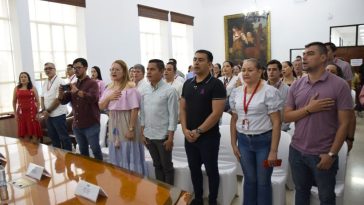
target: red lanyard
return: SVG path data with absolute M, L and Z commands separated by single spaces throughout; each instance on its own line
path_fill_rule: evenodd
M 247 85 L 246 87 L 245 85 L 244 96 L 244 110 L 245 114 L 247 114 L 249 105 L 258 88 L 260 84 L 260 80 L 259 82 L 256 86 L 252 94 L 251 95 L 249 101 L 248 99 L 248 103 L 246 103 Z

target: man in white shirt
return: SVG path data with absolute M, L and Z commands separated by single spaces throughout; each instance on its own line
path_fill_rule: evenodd
M 145 69 L 143 65 L 139 64 L 137 64 L 133 66 L 133 80 L 138 90 L 142 96 L 144 95 L 146 90 L 150 84 L 144 77 L 145 73 Z
M 307 75 L 307 74 L 303 72 L 302 60 L 300 60 L 299 58 L 295 60 L 293 64 L 294 70 L 296 74 L 297 79 L 299 79 Z
M 67 66 L 66 75 L 68 78 L 68 83 L 72 84 L 77 82 L 77 77 L 76 77 L 74 69 L 72 64 L 68 64 Z
M 54 63 L 46 63 L 44 66 L 44 70 L 48 78 L 44 83 L 42 87 L 41 101 L 42 113 L 46 121 L 47 128 L 48 132 L 48 137 L 52 138 L 52 145 L 55 147 L 62 148 L 66 150 L 72 151 L 71 139 L 70 138 L 67 131 L 66 118 L 67 110 L 66 105 L 61 105 L 58 99 L 58 90 L 61 84 L 63 83 L 61 78 L 56 75 L 56 69 Z
M 153 165 L 155 168 L 155 174 L 157 179 L 172 185 L 174 184 L 174 172 L 172 160 L 173 136 L 177 126 L 178 116 L 178 98 L 176 90 L 163 81 L 164 63 L 158 59 L 154 59 L 149 61 L 147 69 L 147 76 L 150 84 L 145 93 L 142 97 L 140 114 L 142 130 L 142 138 L 145 145 L 148 149 L 153 160 Z
M 176 73 L 177 70 L 175 64 L 171 62 L 168 62 L 166 65 L 164 73 L 165 81 L 167 83 L 173 87 L 177 92 L 178 93 L 178 97 L 180 98 L 182 94 L 182 91 L 183 83 L 176 79 L 177 78 Z
M 175 65 L 176 69 L 176 74 L 175 76 L 176 80 L 180 81 L 182 84 L 185 82 L 185 76 L 181 71 L 177 69 L 177 60 L 172 58 L 170 58 L 169 61 L 169 63 L 173 63 Z

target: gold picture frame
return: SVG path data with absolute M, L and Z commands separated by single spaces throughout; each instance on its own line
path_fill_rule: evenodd
M 255 11 L 257 12 L 250 12 L 246 14 L 240 14 L 230 15 L 224 16 L 225 44 L 225 58 L 235 64 L 241 64 L 244 59 L 252 58 L 256 58 L 263 66 L 271 59 L 271 53 L 270 12 L 261 12 Z

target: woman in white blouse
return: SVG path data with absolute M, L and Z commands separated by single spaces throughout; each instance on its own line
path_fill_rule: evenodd
M 219 78 L 225 86 L 227 94 L 227 100 L 225 105 L 224 112 L 229 112 L 230 110 L 229 100 L 228 100 L 230 95 L 232 91 L 235 87 L 238 77 L 234 75 L 233 70 L 234 65 L 233 63 L 229 61 L 225 61 L 223 64 L 223 69 L 225 73 L 225 75 Z
M 231 125 L 231 142 L 233 151 L 235 155 L 240 162 L 244 173 L 244 205 L 251 204 L 265 205 L 266 204 L 272 204 L 272 200 L 271 177 L 273 169 L 272 165 L 277 158 L 277 151 L 280 138 L 280 129 L 281 123 L 279 109 L 281 102 L 278 90 L 268 84 L 260 78 L 263 70 L 256 59 L 248 59 L 243 62 L 242 72 L 243 82 L 244 86 L 240 86 L 234 89 L 230 97 L 230 103 L 232 112 Z M 264 166 L 264 160 L 267 160 L 269 167 Z

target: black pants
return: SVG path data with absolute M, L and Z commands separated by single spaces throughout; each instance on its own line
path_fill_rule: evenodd
M 217 194 L 218 196 L 219 182 L 218 159 L 218 155 L 220 143 L 220 136 L 201 136 L 195 143 L 191 143 L 185 140 L 185 147 L 189 166 L 191 174 L 191 178 L 195 194 L 195 198 L 202 199 L 203 191 L 203 178 L 201 168 L 202 164 L 205 164 L 206 172 L 208 177 L 209 191 L 209 204 L 216 204 Z
M 156 179 L 167 183 L 171 185 L 175 184 L 174 183 L 174 170 L 172 160 L 172 151 L 166 151 L 165 146 L 164 148 L 163 143 L 168 139 L 158 140 L 151 140 L 147 138 L 146 138 L 148 143 L 147 146 L 153 161 L 153 165 L 155 169 L 155 171 Z

